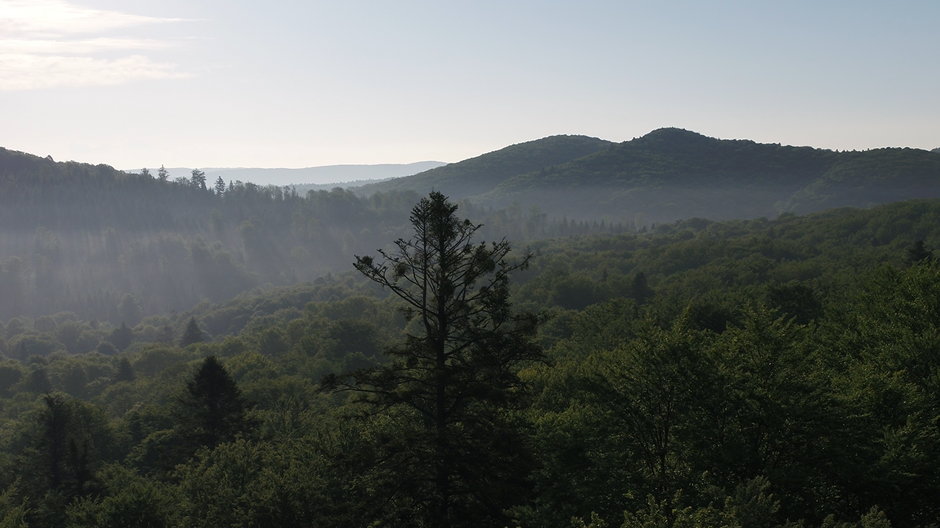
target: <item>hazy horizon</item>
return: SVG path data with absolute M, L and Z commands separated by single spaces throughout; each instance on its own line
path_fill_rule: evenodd
M 207 179 L 214 181 L 220 176 L 226 181 L 238 181 L 249 182 L 261 185 L 312 185 L 345 184 L 360 182 L 377 181 L 393 178 L 408 176 L 447 164 L 446 162 L 427 160 L 410 163 L 394 164 L 344 164 L 294 168 L 284 167 L 164 167 L 168 174 L 169 179 L 189 178 L 193 169 L 198 169 L 206 174 Z M 119 170 L 130 173 L 138 173 L 145 167 L 154 177 L 160 168 L 149 166 L 138 168 L 123 168 Z

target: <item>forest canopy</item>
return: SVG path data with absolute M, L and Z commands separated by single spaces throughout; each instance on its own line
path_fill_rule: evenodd
M 343 526 L 630 528 L 729 527 L 926 527 L 939 519 L 940 323 L 940 200 L 900 200 L 935 194 L 940 162 L 934 153 L 911 149 L 844 152 L 720 140 L 677 129 L 663 129 L 621 144 L 580 136 L 557 136 L 514 146 L 388 184 L 298 194 L 296 189 L 208 179 L 202 170 L 171 180 L 165 170 L 131 172 L 0 151 L 0 526 Z
M 905 202 L 868 210 L 839 210 L 803 217 L 723 222 L 688 220 L 647 231 L 557 239 L 513 250 L 506 241 L 481 245 L 485 232 L 442 195 L 432 194 L 411 208 L 412 237 L 380 247 L 380 258 L 356 258 L 357 269 L 305 285 L 246 295 L 225 303 L 119 325 L 96 323 L 68 313 L 7 319 L 0 330 L 0 414 L 0 516 L 10 526 L 363 526 L 378 522 L 392 526 L 672 527 L 687 526 L 926 527 L 937 518 L 940 401 L 936 397 L 940 269 L 934 254 L 940 202 Z

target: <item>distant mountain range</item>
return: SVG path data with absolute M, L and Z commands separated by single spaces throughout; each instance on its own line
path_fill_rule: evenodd
M 205 173 L 208 180 L 214 181 L 221 176 L 224 181 L 237 181 L 248 182 L 260 185 L 273 185 L 284 186 L 288 185 L 323 186 L 339 185 L 345 187 L 352 187 L 378 180 L 384 180 L 412 175 L 447 164 L 439 161 L 422 161 L 408 164 L 361 164 L 335 165 L 298 168 L 198 168 Z M 166 169 L 171 180 L 180 177 L 189 178 L 194 168 L 174 167 Z M 151 174 L 155 175 L 158 169 L 149 167 Z M 139 168 L 127 172 L 140 172 Z
M 408 191 L 423 194 L 436 189 L 456 200 L 465 200 L 494 210 L 511 207 L 523 211 L 537 211 L 558 219 L 619 222 L 639 226 L 693 217 L 716 219 L 771 217 L 787 212 L 798 214 L 846 206 L 864 207 L 908 199 L 940 197 L 940 158 L 935 151 L 906 148 L 887 148 L 864 151 L 837 151 L 713 138 L 679 128 L 663 128 L 633 140 L 618 143 L 581 135 L 559 135 L 521 143 L 452 164 L 430 161 L 409 164 L 339 165 L 299 169 L 203 168 L 210 187 L 219 176 L 227 183 L 240 181 L 263 185 L 295 185 L 300 197 L 309 190 L 339 185 L 351 188 L 361 197 L 389 191 Z M 190 178 L 191 168 L 170 168 L 170 179 Z
M 928 150 L 893 148 L 846 152 L 758 143 L 746 140 L 722 140 L 675 128 L 663 128 L 631 141 L 616 143 L 583 136 L 554 136 L 510 146 L 490 153 L 411 176 L 360 187 L 357 192 L 365 194 L 395 190 L 411 190 L 422 194 L 434 189 L 458 199 L 489 205 L 495 208 L 512 206 L 539 209 L 546 214 L 573 219 L 605 219 L 643 224 L 693 217 L 720 219 L 772 216 L 785 212 L 802 213 L 844 206 L 865 206 L 916 198 L 940 197 L 940 158 Z

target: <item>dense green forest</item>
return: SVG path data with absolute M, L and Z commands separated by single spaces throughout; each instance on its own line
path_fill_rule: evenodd
M 570 221 L 550 224 L 552 232 L 516 238 L 498 222 L 500 212 L 455 205 L 434 193 L 423 199 L 407 194 L 366 211 L 386 211 L 399 232 L 375 232 L 369 247 L 334 256 L 346 269 L 304 284 L 246 293 L 222 303 L 208 303 L 120 324 L 63 311 L 3 318 L 0 333 L 0 526 L 219 526 L 776 527 L 927 527 L 940 518 L 940 399 L 940 267 L 931 250 L 940 238 L 940 202 L 928 200 L 766 219 L 715 221 L 696 219 L 609 234 L 586 235 Z M 129 185 L 149 185 L 224 211 L 229 186 L 220 196 L 193 184 L 126 177 Z M 232 208 L 239 193 L 282 204 L 344 198 L 346 215 L 368 200 L 340 191 L 302 198 L 232 185 Z M 479 226 L 473 212 L 498 221 Z

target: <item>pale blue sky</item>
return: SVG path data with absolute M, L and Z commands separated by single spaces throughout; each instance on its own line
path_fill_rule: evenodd
M 677 126 L 717 137 L 843 149 L 864 149 L 885 146 L 939 147 L 940 135 L 940 1 L 548 1 L 459 1 L 35 0 L 0 0 L 0 146 L 38 154 L 127 168 L 169 166 L 242 166 L 297 167 L 343 163 L 389 163 L 427 160 L 456 161 L 511 144 L 554 134 L 584 134 L 616 141 L 627 140 L 663 126 Z

